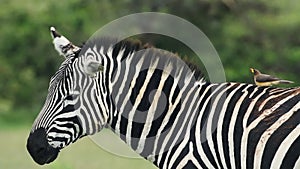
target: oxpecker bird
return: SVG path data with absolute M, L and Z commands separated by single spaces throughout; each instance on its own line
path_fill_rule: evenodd
M 251 73 L 255 74 L 254 75 L 254 81 L 257 86 L 270 86 L 280 84 L 287 84 L 294 83 L 294 82 L 286 80 L 282 80 L 276 77 L 266 74 L 262 74 L 259 70 L 252 68 L 250 68 Z

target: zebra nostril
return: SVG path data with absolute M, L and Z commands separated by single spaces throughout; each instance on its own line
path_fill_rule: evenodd
M 34 161 L 41 165 L 52 162 L 54 160 L 55 160 L 59 152 L 59 150 L 49 145 L 46 134 L 46 130 L 42 128 L 40 128 L 29 134 L 27 142 L 27 149 L 29 153 L 32 157 Z

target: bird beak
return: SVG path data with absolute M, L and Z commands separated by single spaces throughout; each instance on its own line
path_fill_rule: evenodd
M 254 69 L 252 68 L 250 68 L 251 73 L 254 73 Z

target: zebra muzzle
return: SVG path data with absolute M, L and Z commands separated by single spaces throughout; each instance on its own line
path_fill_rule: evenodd
M 41 165 L 50 163 L 56 159 L 58 155 L 59 151 L 59 149 L 58 148 L 54 148 L 48 143 L 47 138 L 46 131 L 44 128 L 40 128 L 29 134 L 27 142 L 27 149 L 29 153 L 35 162 Z

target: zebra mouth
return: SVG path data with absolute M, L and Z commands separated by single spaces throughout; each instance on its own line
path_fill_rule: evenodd
M 42 128 L 40 128 L 29 134 L 27 142 L 27 149 L 29 153 L 35 162 L 41 165 L 47 164 L 50 163 L 56 159 L 58 155 L 59 151 L 59 149 L 58 148 L 54 148 L 50 145 L 49 144 L 46 137 L 46 130 Z

